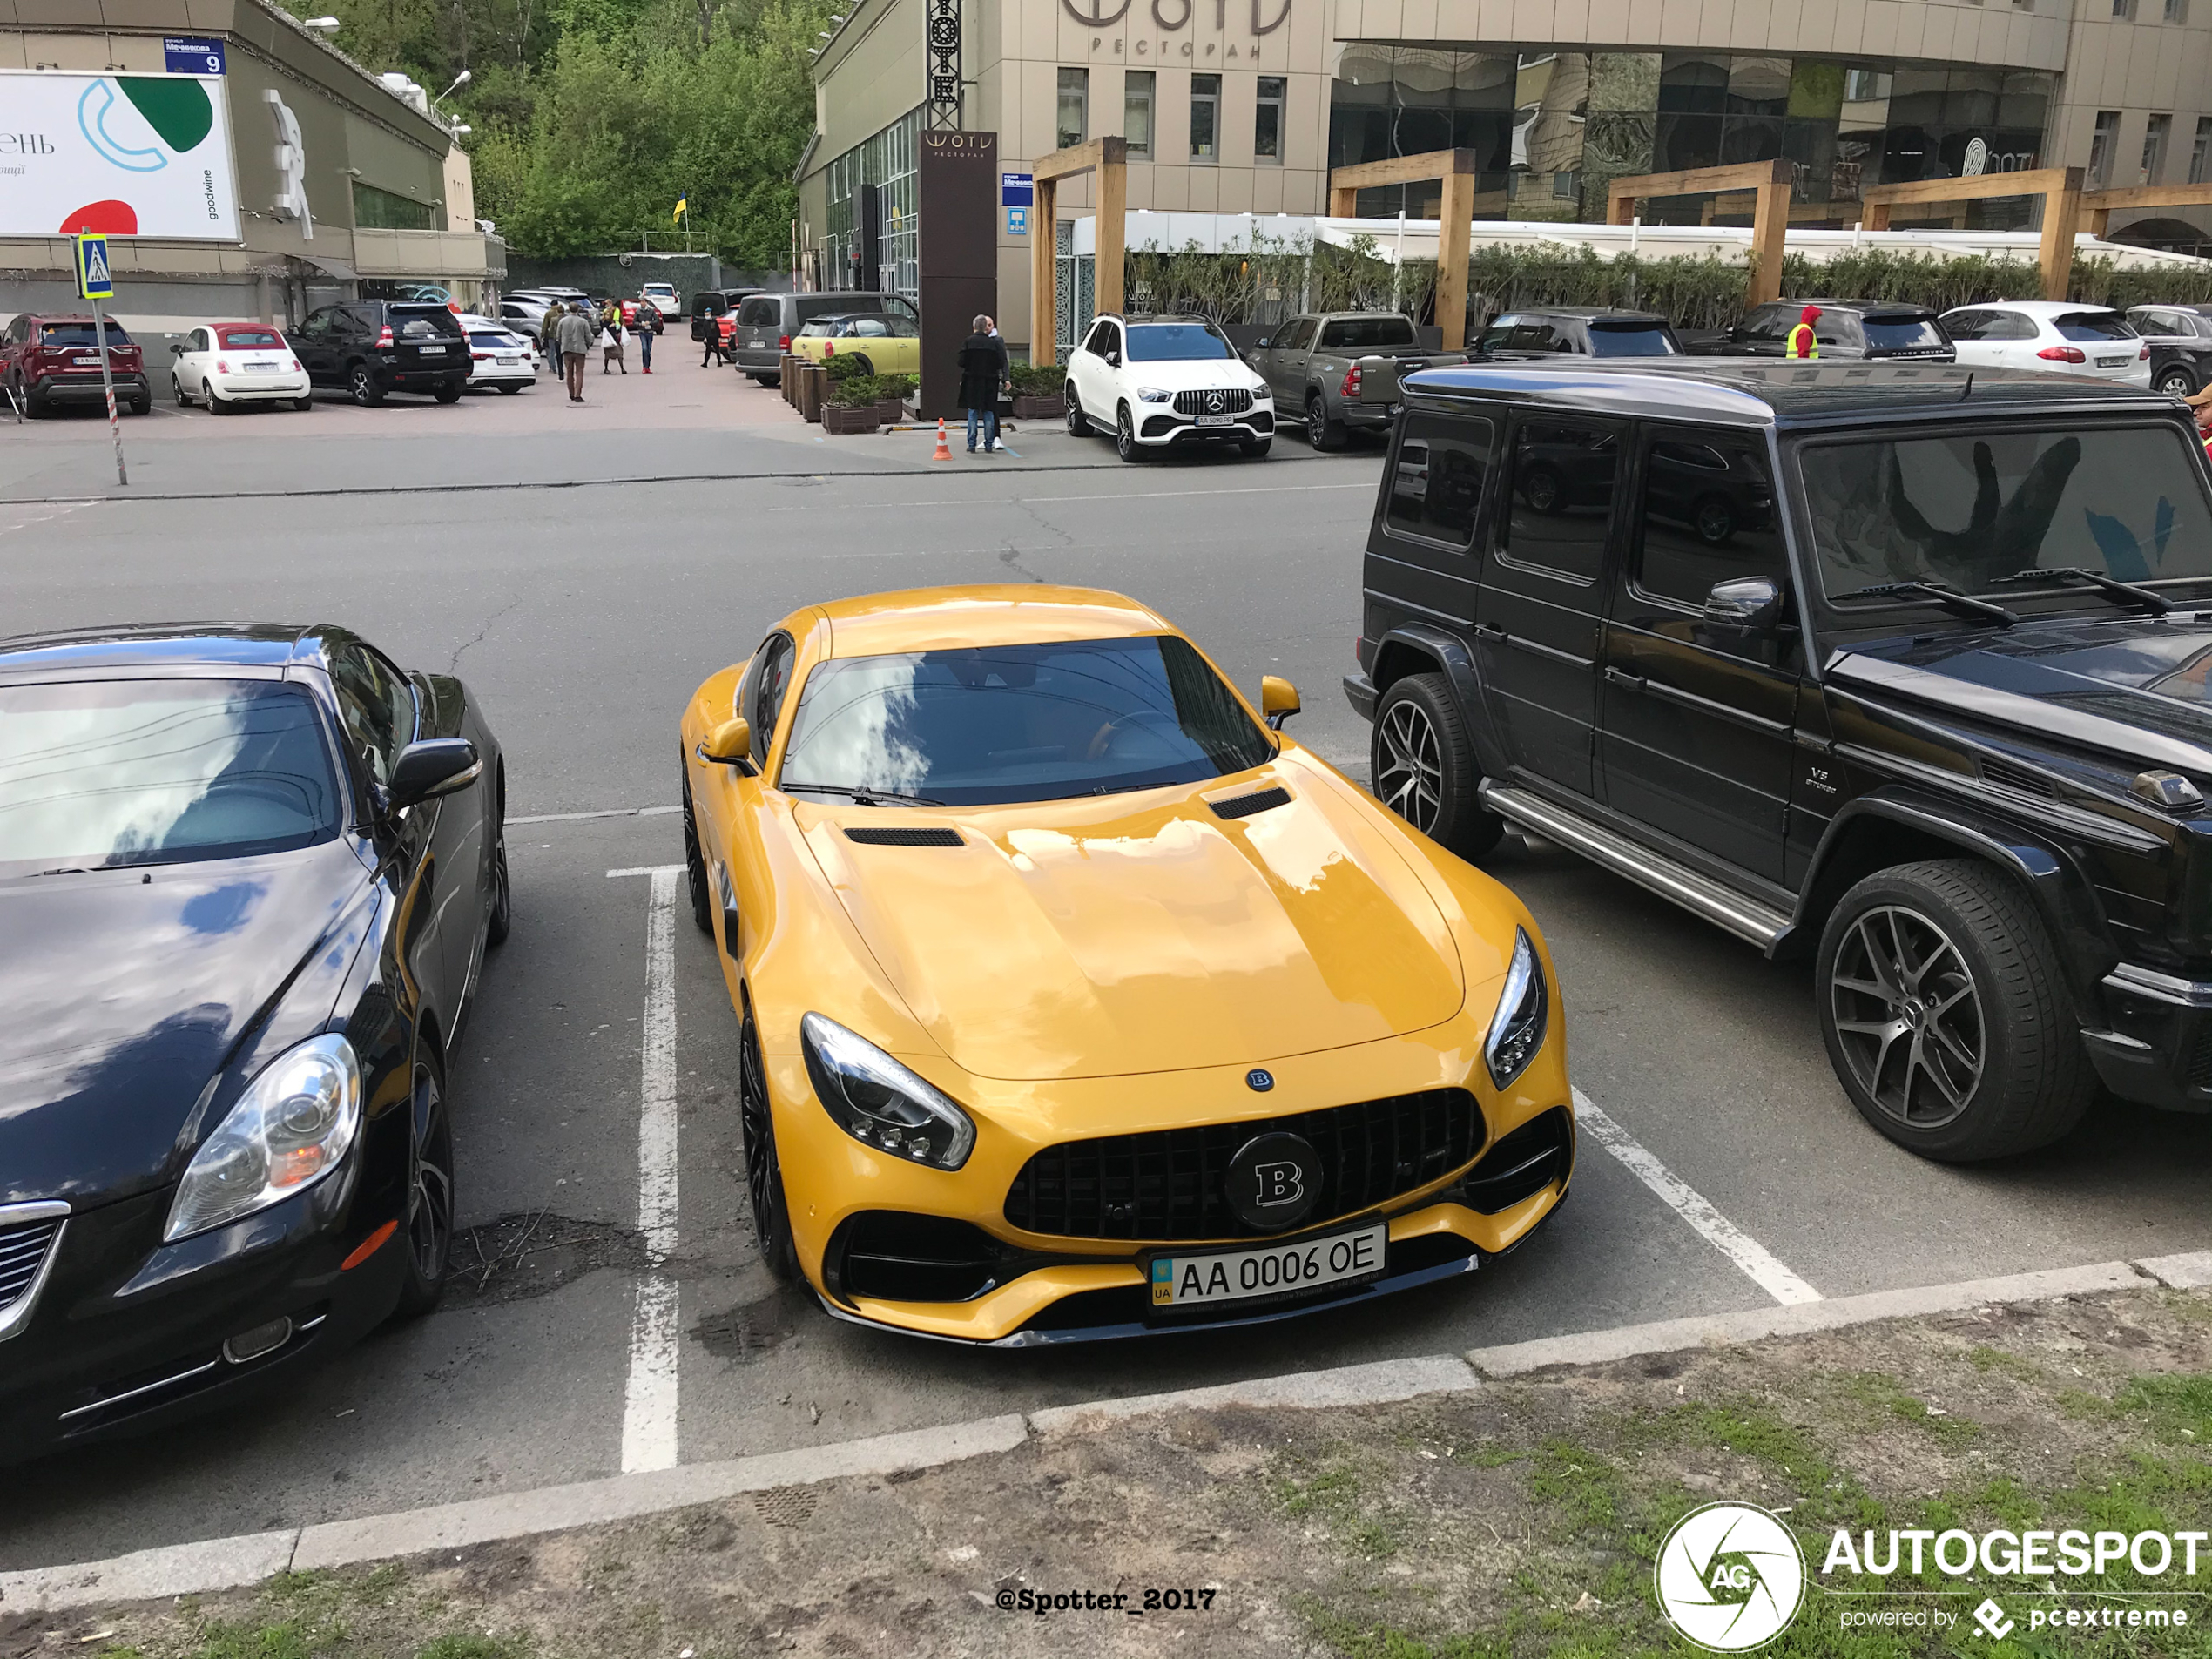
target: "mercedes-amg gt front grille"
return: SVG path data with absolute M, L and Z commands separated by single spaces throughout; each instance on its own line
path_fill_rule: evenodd
M 1321 1194 L 1312 1216 L 1314 1224 L 1370 1209 L 1450 1174 L 1473 1158 L 1486 1134 L 1478 1102 L 1465 1089 L 1444 1089 L 1272 1117 L 1062 1143 L 1034 1154 L 1013 1182 L 1003 1208 L 1008 1223 L 1026 1231 L 1057 1237 L 1166 1241 L 1262 1236 L 1238 1217 L 1225 1191 L 1224 1175 L 1235 1153 L 1256 1136 L 1278 1131 L 1299 1135 L 1313 1146 L 1323 1165 Z

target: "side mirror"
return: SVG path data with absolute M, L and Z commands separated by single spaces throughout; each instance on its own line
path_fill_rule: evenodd
M 1271 729 L 1279 731 L 1287 719 L 1301 711 L 1301 701 L 1297 689 L 1288 678 L 1268 674 L 1262 678 L 1262 711 Z
M 1779 584 L 1769 577 L 1745 577 L 1724 581 L 1711 587 L 1703 611 L 1707 624 L 1742 636 L 1770 631 L 1783 619 L 1783 596 Z
M 752 734 L 749 722 L 741 717 L 721 722 L 709 732 L 699 745 L 699 756 L 708 762 L 749 766 Z
M 401 750 L 394 765 L 387 792 L 389 806 L 397 810 L 461 790 L 481 776 L 482 764 L 473 742 L 463 738 L 418 740 Z
M 185 350 L 183 342 L 172 342 L 169 348 L 173 355 L 179 355 Z
M 1271 340 L 1268 337 L 1262 337 L 1256 341 L 1253 349 L 1257 350 L 1270 348 Z
M 1118 368 L 1121 364 L 1122 359 L 1120 352 L 1116 349 L 1109 349 L 1104 355 L 1104 361 L 1110 366 Z

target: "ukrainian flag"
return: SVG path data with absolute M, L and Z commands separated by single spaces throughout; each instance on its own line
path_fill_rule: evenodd
M 678 200 L 674 208 L 672 217 L 672 222 L 680 221 L 688 210 L 688 195 Z

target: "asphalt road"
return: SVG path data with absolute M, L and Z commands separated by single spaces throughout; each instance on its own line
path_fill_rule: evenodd
M 456 1079 L 466 1281 L 436 1316 L 381 1333 L 283 1399 L 142 1444 L 68 1455 L 0 1477 L 0 1569 L 594 1477 L 619 1470 L 639 1282 L 637 1133 L 653 880 L 610 873 L 678 861 L 673 722 L 688 691 L 800 603 L 853 592 L 966 581 L 1074 581 L 1136 593 L 1188 628 L 1244 687 L 1285 673 L 1306 697 L 1292 734 L 1363 779 L 1366 732 L 1338 690 L 1359 624 L 1359 558 L 1378 475 L 1374 451 L 1322 459 L 1286 441 L 1269 462 L 1114 467 L 1105 445 L 1023 433 L 1021 459 L 932 466 L 904 434 L 823 466 L 811 437 L 773 424 L 683 438 L 730 480 L 256 499 L 0 502 L 0 631 L 187 617 L 333 617 L 359 628 L 407 663 L 466 676 L 507 744 L 512 801 L 514 936 L 495 959 Z M 2212 1121 L 2104 1107 L 2063 1147 L 2005 1166 L 1955 1170 L 1915 1161 L 1865 1127 L 1832 1080 L 1815 1029 L 1808 979 L 1567 853 L 1507 842 L 1489 867 L 1527 898 L 1556 953 L 1577 1086 L 1748 1238 L 1824 1296 L 2206 1247 Z M 1572 1201 L 1528 1248 L 1475 1278 L 1357 1311 L 1251 1332 L 1056 1353 L 975 1352 L 854 1330 L 772 1288 L 751 1248 L 734 1107 L 735 1028 L 706 942 L 678 904 L 671 929 L 681 1169 L 674 1439 L 683 1461 L 728 1457 L 1083 1399 L 1762 1305 L 1770 1295 L 1621 1163 L 1586 1141 Z M 185 439 L 225 468 L 326 489 L 335 476 L 405 482 L 416 435 L 354 444 L 334 474 L 325 438 L 243 421 Z M 510 436 L 440 438 L 435 474 L 526 484 Z

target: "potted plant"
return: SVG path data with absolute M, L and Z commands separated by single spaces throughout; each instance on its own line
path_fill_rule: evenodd
M 907 404 L 915 393 L 916 382 L 914 376 L 903 374 L 887 374 L 876 377 L 882 400 L 880 405 L 882 421 L 887 425 L 900 422 L 907 418 Z
M 1013 364 L 1008 370 L 1014 390 L 1013 412 L 1015 420 L 1057 421 L 1065 417 L 1064 370 L 1057 364 Z
M 826 434 L 844 435 L 867 435 L 877 431 L 881 422 L 883 396 L 879 381 L 872 375 L 850 374 L 833 381 L 826 397 L 820 421 Z

